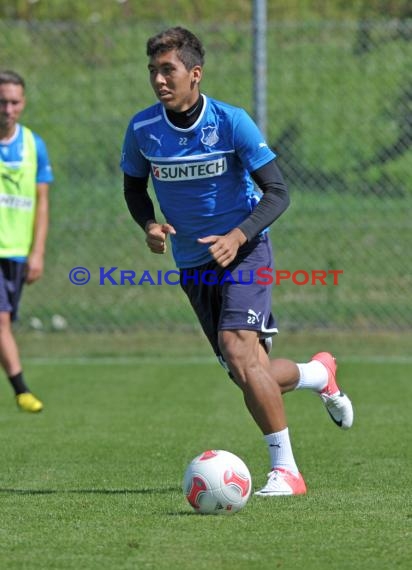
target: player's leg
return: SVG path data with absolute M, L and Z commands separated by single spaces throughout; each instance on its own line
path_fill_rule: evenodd
M 281 392 L 276 378 L 267 365 L 263 364 L 259 357 L 259 347 L 258 336 L 255 331 L 246 331 L 224 330 L 219 332 L 219 347 L 225 361 L 228 366 L 237 385 L 242 389 L 246 405 L 263 433 L 269 433 L 286 429 L 286 420 Z M 285 369 L 282 373 L 295 376 L 299 374 L 295 364 L 291 362 L 289 371 Z
M 330 417 L 337 426 L 343 429 L 348 429 L 352 426 L 354 416 L 352 403 L 348 397 L 341 389 L 337 383 L 336 377 L 337 373 L 337 367 L 336 360 L 330 352 L 319 352 L 313 356 L 310 362 L 298 364 L 300 375 L 299 382 L 294 389 L 310 389 L 315 391 L 321 398 Z
M 181 286 L 187 295 L 203 329 L 219 361 L 239 385 L 239 381 L 229 369 L 219 345 L 219 333 L 224 330 L 229 342 L 231 332 L 243 330 L 242 325 L 249 323 L 248 327 L 255 329 L 248 338 L 251 345 L 247 350 L 249 356 L 253 355 L 254 362 L 258 361 L 256 371 L 261 379 L 261 386 L 256 382 L 252 386 L 243 386 L 246 404 L 262 431 L 268 448 L 272 470 L 269 477 L 270 487 L 265 487 L 265 495 L 279 495 L 303 493 L 305 488 L 303 480 L 298 472 L 292 451 L 279 387 L 275 379 L 270 378 L 267 356 L 263 366 L 259 361 L 259 339 L 263 327 L 267 336 L 277 331 L 270 311 L 271 303 L 271 295 L 270 288 L 255 284 L 248 286 L 227 281 L 225 285 L 209 285 L 201 278 L 202 272 L 216 272 L 218 278 L 224 270 L 218 267 L 213 261 L 202 267 L 181 271 Z M 246 254 L 238 265 L 227 269 L 235 274 L 236 269 L 244 271 L 244 275 L 248 275 L 251 268 L 266 266 L 271 258 L 266 242 L 261 242 L 255 260 Z M 293 376 L 297 377 L 298 371 L 295 365 L 291 363 Z M 257 244 L 249 246 L 252 250 Z
M 222 355 L 231 372 L 232 377 L 243 392 L 245 402 L 248 409 L 263 434 L 268 447 L 271 467 L 267 484 L 257 494 L 264 496 L 302 494 L 306 492 L 305 484 L 296 464 L 291 445 L 282 396 L 277 377 L 271 369 L 266 355 L 266 362 L 262 359 L 259 340 L 259 333 L 255 331 L 233 330 L 219 331 L 219 344 Z M 299 372 L 294 362 L 284 360 L 278 374 L 282 377 L 296 378 Z
M 294 379 L 290 376 L 283 374 L 279 374 L 288 361 L 281 359 L 276 359 L 270 360 L 270 366 L 272 373 L 278 380 L 282 394 L 294 390 L 308 389 L 313 391 L 320 396 L 330 417 L 336 425 L 343 429 L 348 429 L 352 426 L 354 417 L 352 404 L 349 398 L 341 389 L 337 383 L 336 377 L 337 367 L 335 358 L 329 352 L 321 352 L 314 355 L 310 361 L 306 363 L 298 363 L 297 367 L 299 371 L 298 377 Z M 263 349 L 260 353 L 264 353 Z M 261 358 L 265 358 L 264 354 Z
M 18 349 L 12 330 L 10 313 L 0 311 L 0 361 L 1 365 L 8 377 L 12 377 L 16 375 L 21 371 L 21 367 Z
M 39 412 L 43 407 L 42 402 L 35 397 L 30 391 L 25 382 L 20 359 L 18 347 L 12 329 L 12 322 L 16 317 L 24 276 L 24 269 L 22 264 L 3 259 L 0 264 L 0 364 L 5 372 L 14 391 L 17 404 L 22 410 L 30 412 Z
M 281 392 L 279 387 L 282 381 L 291 381 L 298 377 L 299 372 L 293 361 L 286 361 L 272 374 L 267 354 L 262 348 L 263 337 L 269 337 L 277 332 L 277 326 L 271 311 L 272 302 L 270 286 L 263 285 L 256 280 L 244 285 L 240 276 L 253 274 L 260 267 L 273 268 L 273 257 L 269 236 L 261 236 L 242 247 L 236 260 L 229 268 L 234 279 L 225 283 L 221 290 L 221 307 L 219 325 L 219 348 L 223 358 L 231 371 L 231 375 L 242 389 L 247 407 L 264 435 L 269 455 L 271 469 L 267 484 L 258 494 L 266 496 L 304 493 L 306 489 L 303 479 L 300 474 L 293 455 Z

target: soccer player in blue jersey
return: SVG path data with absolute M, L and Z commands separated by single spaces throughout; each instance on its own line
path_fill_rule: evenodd
M 41 138 L 26 127 L 18 123 L 19 118 L 25 107 L 25 82 L 20 75 L 12 71 L 0 71 L 0 363 L 8 377 L 15 394 L 17 405 L 23 410 L 29 412 L 40 412 L 43 408 L 43 404 L 29 389 L 24 378 L 17 344 L 12 329 L 12 323 L 17 317 L 18 307 L 24 283 L 31 284 L 40 278 L 43 272 L 46 241 L 48 225 L 48 189 L 53 177 L 45 144 Z
M 306 486 L 293 455 L 281 394 L 296 389 L 308 388 L 318 392 L 334 422 L 344 429 L 351 427 L 353 419 L 352 403 L 336 384 L 336 365 L 334 357 L 328 352 L 317 353 L 308 363 L 297 364 L 287 359 L 268 359 L 271 337 L 278 331 L 271 310 L 271 288 L 247 277 L 247 283 L 242 279 L 262 267 L 273 268 L 273 255 L 267 229 L 289 206 L 288 191 L 272 152 L 256 125 L 244 110 L 210 98 L 200 91 L 204 60 L 204 49 L 199 39 L 188 30 L 175 26 L 147 40 L 150 83 L 159 102 L 133 115 L 125 135 L 121 163 L 124 176 L 125 199 L 132 216 L 145 232 L 147 245 L 153 253 L 164 254 L 169 237 L 175 262 L 180 271 L 180 282 L 218 359 L 242 391 L 247 408 L 262 432 L 268 447 L 271 468 L 267 482 L 256 494 L 262 496 L 296 495 L 306 493 Z M 147 191 L 149 175 L 165 221 L 156 221 L 153 203 Z

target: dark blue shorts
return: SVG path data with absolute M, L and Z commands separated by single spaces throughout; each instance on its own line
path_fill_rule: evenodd
M 221 357 L 218 342 L 218 331 L 223 330 L 250 330 L 257 331 L 262 339 L 269 337 L 277 333 L 276 323 L 271 311 L 271 300 L 272 286 L 264 275 L 269 275 L 268 268 L 274 272 L 273 254 L 270 239 L 265 235 L 255 239 L 241 247 L 236 260 L 226 268 L 220 267 L 215 261 L 211 261 L 201 266 L 193 268 L 180 270 L 180 285 L 187 295 L 202 327 L 217 356 Z M 259 270 L 264 267 L 264 274 Z
M 11 320 L 14 321 L 17 319 L 18 308 L 23 286 L 25 281 L 26 265 L 23 263 L 7 259 L 0 259 L 0 312 L 7 312 L 11 314 Z

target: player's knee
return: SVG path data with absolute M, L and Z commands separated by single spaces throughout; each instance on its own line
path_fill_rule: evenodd
M 219 335 L 219 347 L 225 361 L 230 368 L 234 363 L 238 361 L 241 355 L 241 350 L 242 344 L 239 338 L 234 332 L 230 331 L 222 331 Z
M 255 351 L 251 350 L 248 344 L 238 335 L 233 331 L 221 331 L 219 338 L 219 348 L 235 382 L 240 385 L 247 383 L 247 379 L 251 375 L 253 367 L 259 365 L 258 359 L 256 358 Z
M 0 311 L 0 332 L 9 331 L 11 328 L 11 317 L 9 312 L 6 312 Z

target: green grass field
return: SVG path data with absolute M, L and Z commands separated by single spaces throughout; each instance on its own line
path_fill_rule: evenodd
M 206 341 L 199 335 L 176 338 L 116 335 L 31 335 L 20 337 L 26 371 L 33 388 L 45 399 L 45 412 L 33 417 L 16 410 L 7 383 L 0 384 L 0 411 L 2 462 L 0 481 L 0 567 L 10 570 L 232 569 L 269 569 L 342 570 L 367 569 L 382 570 L 410 568 L 411 471 L 409 442 L 412 361 L 408 350 L 412 336 L 378 335 L 374 337 L 285 335 L 279 338 L 277 352 L 305 361 L 315 349 L 328 347 L 335 351 L 340 363 L 340 381 L 353 399 L 357 420 L 350 432 L 341 432 L 332 424 L 318 399 L 306 391 L 287 395 L 285 399 L 295 454 L 308 486 L 306 497 L 263 499 L 252 497 L 243 511 L 228 517 L 195 515 L 180 491 L 185 465 L 198 453 L 209 448 L 225 448 L 241 456 L 251 469 L 254 489 L 263 484 L 269 464 L 261 435 L 245 410 L 240 393 L 210 356 Z

